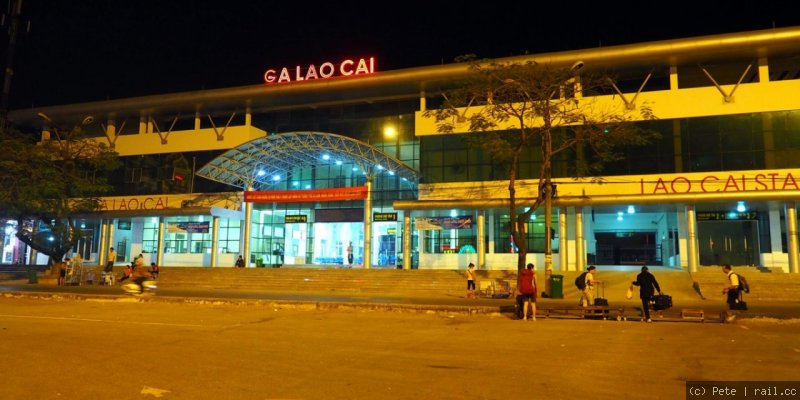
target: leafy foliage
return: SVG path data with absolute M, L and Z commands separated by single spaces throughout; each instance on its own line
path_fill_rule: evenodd
M 460 60 L 470 62 L 470 75 L 443 94 L 444 102 L 439 109 L 425 111 L 425 117 L 434 117 L 439 133 L 472 132 L 464 136 L 468 144 L 489 154 L 494 163 L 508 166 L 510 213 L 517 216 L 517 223 L 512 225 L 511 232 L 519 251 L 518 269 L 523 267 L 526 253 L 526 242 L 520 233 L 529 217 L 552 195 L 552 162 L 558 157 L 572 160 L 570 175 L 577 177 L 600 173 L 604 164 L 623 159 L 622 147 L 647 144 L 659 135 L 655 132 L 644 130 L 632 122 L 633 112 L 639 112 L 637 119 L 655 119 L 651 109 L 645 104 L 634 110 L 599 102 L 592 96 L 610 92 L 611 78 L 601 74 L 578 74 L 576 68 L 557 68 L 533 62 L 513 63 L 482 62 L 468 56 Z M 518 207 L 516 203 L 516 181 L 520 157 L 532 148 L 541 148 L 541 164 L 539 180 L 539 196 L 534 203 Z
M 17 219 L 20 228 L 17 234 L 18 238 L 36 250 L 50 256 L 52 261 L 58 261 L 82 238 L 82 232 L 74 226 L 74 217 L 97 210 L 99 203 L 99 195 L 110 192 L 112 188 L 107 181 L 108 174 L 119 166 L 117 154 L 109 149 L 104 143 L 88 138 L 79 126 L 69 130 L 54 130 L 51 139 L 37 142 L 32 135 L 9 130 L 0 131 L 0 146 L 7 151 L 0 163 L 0 207 L 4 217 Z M 42 229 L 36 229 L 36 224 L 30 224 L 30 218 L 39 221 Z

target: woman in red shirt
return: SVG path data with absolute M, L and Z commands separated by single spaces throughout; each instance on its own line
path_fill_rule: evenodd
M 527 320 L 529 304 L 532 312 L 532 320 L 536 321 L 536 301 L 537 287 L 536 278 L 534 270 L 534 266 L 532 263 L 528 263 L 525 270 L 522 270 L 520 277 L 519 287 L 519 291 L 523 297 L 522 299 L 523 305 L 523 320 Z

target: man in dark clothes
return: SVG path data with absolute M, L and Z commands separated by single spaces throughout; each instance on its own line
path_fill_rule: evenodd
M 640 287 L 640 296 L 642 303 L 642 307 L 644 315 L 644 320 L 647 322 L 651 322 L 649 306 L 649 303 L 654 294 L 654 290 L 661 294 L 661 289 L 655 277 L 651 274 L 646 266 L 643 266 L 640 274 L 637 275 L 637 280 L 632 282 L 632 284 Z

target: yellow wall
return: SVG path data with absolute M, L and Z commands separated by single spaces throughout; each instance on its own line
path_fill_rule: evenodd
M 639 95 L 636 102 L 637 106 L 647 104 L 658 119 L 672 119 L 795 110 L 800 109 L 800 80 L 789 80 L 772 82 L 743 84 L 738 87 L 731 102 L 725 102 L 723 97 L 716 87 L 709 87 L 643 92 Z M 626 112 L 624 101 L 617 95 L 586 97 L 580 100 L 579 105 L 606 113 L 615 111 L 620 114 Z M 438 133 L 434 118 L 425 118 L 422 112 L 416 112 L 415 119 L 416 136 L 434 135 Z M 453 133 L 468 133 L 468 124 L 459 124 Z M 642 115 L 637 111 L 629 114 L 629 119 L 633 121 L 643 119 Z M 499 126 L 498 129 L 514 128 L 513 121 L 508 121 L 509 123 Z M 731 92 L 735 85 L 723 85 L 723 90 L 727 93 Z M 629 101 L 635 94 L 625 94 Z M 470 115 L 470 109 L 465 114 Z M 472 110 L 478 110 L 477 106 Z
M 625 196 L 636 197 L 661 197 L 665 201 L 686 195 L 723 197 L 721 195 L 743 195 L 778 193 L 788 194 L 800 192 L 800 169 L 780 169 L 772 170 L 732 171 L 618 176 L 599 178 L 563 178 L 553 179 L 553 183 L 557 185 L 557 194 L 559 198 L 570 197 L 603 197 L 608 196 L 621 197 Z M 419 201 L 447 201 L 455 199 L 508 199 L 508 181 L 487 181 L 483 182 L 461 182 L 426 184 L 419 184 Z M 538 190 L 538 180 L 518 180 L 516 184 L 516 197 L 521 198 L 535 198 Z
M 213 128 L 194 130 L 173 131 L 168 134 L 165 132 L 159 133 L 127 134 L 118 136 L 114 142 L 114 150 L 118 152 L 120 156 L 168 153 L 217 150 L 226 150 L 234 148 L 243 143 L 265 136 L 267 132 L 251 126 L 231 126 L 224 130 L 223 140 L 218 140 L 216 132 Z M 105 138 L 97 138 L 101 141 L 108 144 L 109 140 Z M 218 127 L 216 131 L 221 133 L 224 127 Z M 166 138 L 166 143 L 162 143 L 162 137 Z

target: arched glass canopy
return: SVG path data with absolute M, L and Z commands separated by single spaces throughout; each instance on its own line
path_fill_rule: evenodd
M 418 176 L 417 172 L 406 164 L 371 145 L 342 135 L 322 132 L 286 132 L 256 139 L 238 146 L 222 154 L 198 170 L 197 175 L 211 180 L 220 182 L 244 189 L 259 190 L 267 190 L 284 180 L 293 169 L 315 165 L 349 163 L 358 167 L 363 174 L 373 177 L 382 175 L 395 176 L 411 187 L 416 187 Z

